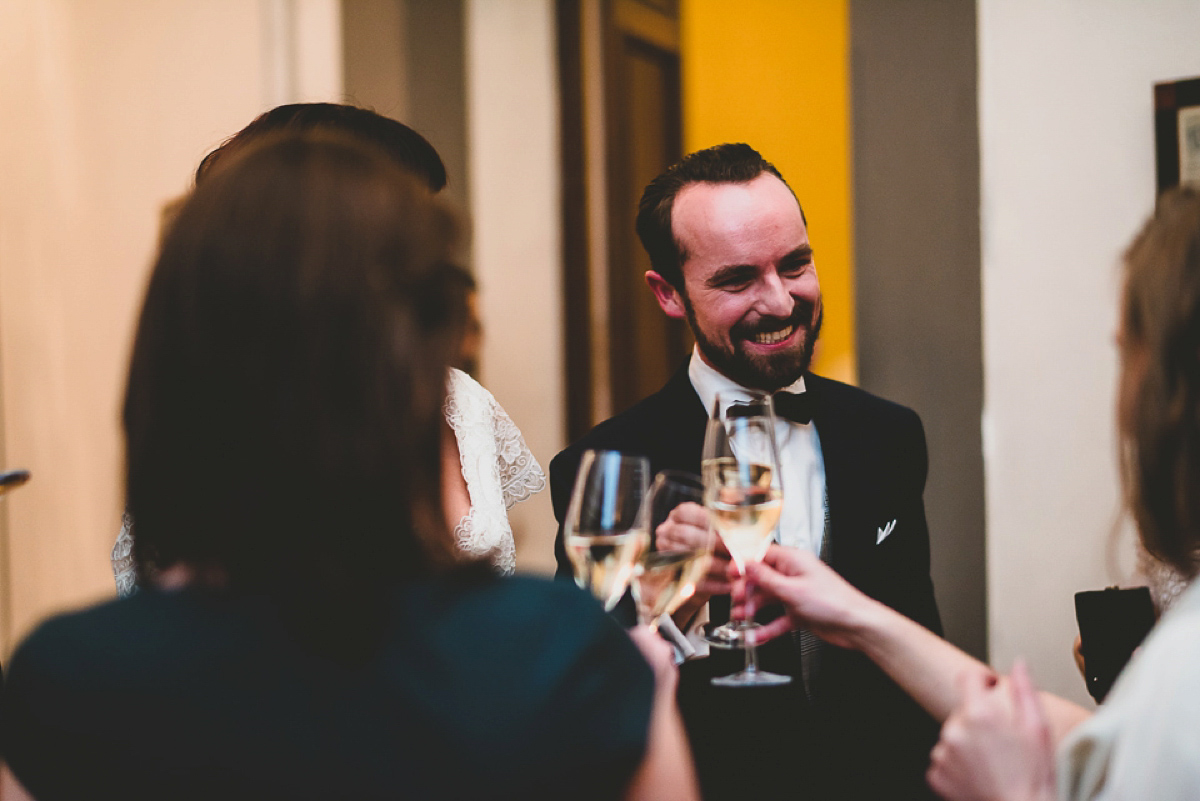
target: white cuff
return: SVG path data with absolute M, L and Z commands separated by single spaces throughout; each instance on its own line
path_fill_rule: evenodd
M 672 618 L 668 615 L 664 615 L 659 622 L 659 632 L 675 646 L 677 664 L 692 658 L 705 657 L 709 656 L 709 644 L 704 636 L 704 627 L 709 621 L 709 610 L 707 602 L 698 612 L 686 633 L 680 630 Z
M 695 650 L 688 638 L 678 627 L 669 615 L 663 615 L 660 619 L 658 625 L 658 632 L 673 645 L 675 650 L 675 663 L 679 664 L 695 655 Z

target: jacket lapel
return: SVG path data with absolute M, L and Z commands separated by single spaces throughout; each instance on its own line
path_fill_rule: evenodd
M 699 475 L 701 471 L 701 459 L 707 414 L 689 378 L 687 361 L 656 395 L 656 400 L 661 406 L 660 413 L 651 416 L 661 426 L 651 434 L 658 441 L 651 450 L 654 471 L 665 469 L 683 470 Z
M 859 501 L 863 496 L 860 464 L 863 457 L 860 436 L 847 422 L 845 415 L 831 396 L 832 384 L 819 376 L 808 374 L 805 378 L 807 392 L 811 392 L 813 399 L 813 421 L 817 428 L 825 471 L 829 524 L 830 564 L 844 576 L 850 579 L 858 567 L 866 562 L 874 543 L 861 533 L 869 528 L 860 524 Z

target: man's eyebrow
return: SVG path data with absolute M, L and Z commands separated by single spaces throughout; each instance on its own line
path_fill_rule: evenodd
M 795 249 L 786 255 L 781 260 L 781 264 L 804 264 L 812 261 L 813 257 L 813 250 L 811 246 L 806 244 Z
M 736 282 L 748 280 L 757 274 L 757 269 L 753 265 L 743 264 L 725 265 L 717 270 L 704 282 L 710 287 L 717 287 Z
M 758 269 L 755 265 L 747 264 L 731 264 L 717 269 L 705 282 L 708 287 L 713 288 L 729 284 L 750 280 L 758 273 Z M 781 258 L 779 264 L 785 267 L 797 266 L 810 263 L 813 258 L 813 250 L 811 246 L 806 244 L 796 248 Z

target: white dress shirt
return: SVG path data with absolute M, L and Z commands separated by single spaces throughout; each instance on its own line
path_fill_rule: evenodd
M 776 537 L 782 545 L 806 549 L 819 555 L 825 531 L 825 472 L 819 437 L 814 423 L 800 424 L 781 418 L 776 421 L 776 437 L 780 461 L 783 507 Z M 689 378 L 709 416 L 718 392 L 729 393 L 732 400 L 751 398 L 751 393 L 703 361 L 695 347 L 689 365 Z M 709 646 L 703 635 L 703 628 L 709 621 L 707 604 L 697 615 L 686 632 L 681 632 L 667 616 L 663 618 L 660 629 L 677 647 L 677 661 L 708 654 Z M 783 390 L 795 393 L 806 391 L 802 377 Z
M 800 548 L 819 555 L 825 528 L 825 472 L 819 436 L 815 424 L 800 424 L 778 417 L 775 432 L 779 452 L 783 506 L 776 538 L 781 545 Z M 694 348 L 689 365 L 689 377 L 707 413 L 711 415 L 717 392 L 726 393 L 732 399 L 750 400 L 751 393 L 707 364 Z M 798 394 L 806 391 L 802 377 L 782 390 Z

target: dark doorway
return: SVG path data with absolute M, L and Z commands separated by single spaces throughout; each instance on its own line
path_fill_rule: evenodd
M 682 156 L 678 9 L 674 0 L 559 0 L 557 5 L 562 107 L 564 274 L 568 438 L 574 440 L 599 421 L 626 408 L 659 388 L 691 348 L 685 325 L 664 316 L 643 281 L 649 264 L 634 231 L 637 202 L 646 183 Z

